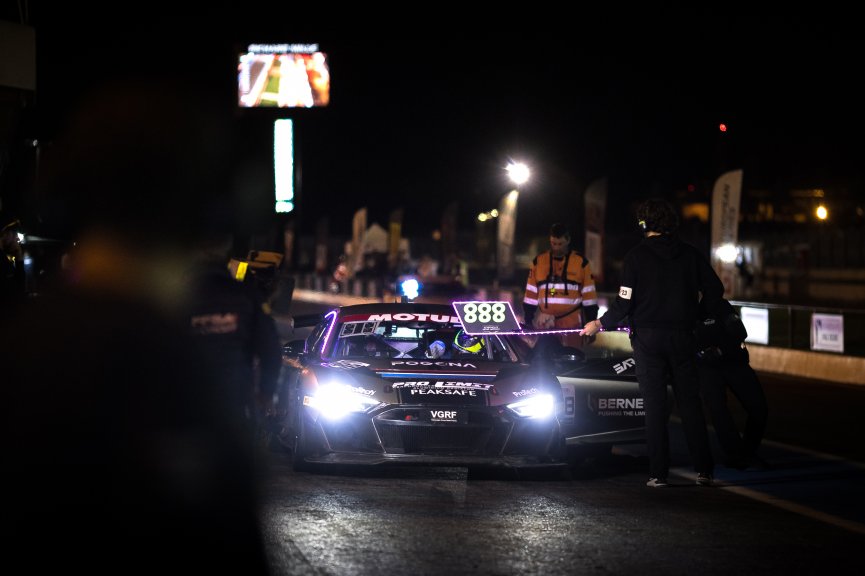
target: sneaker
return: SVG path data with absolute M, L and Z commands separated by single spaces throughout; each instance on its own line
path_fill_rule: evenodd
M 664 487 L 668 486 L 666 479 L 653 477 L 648 480 L 646 485 L 653 488 Z
M 713 478 L 711 474 L 707 473 L 698 473 L 696 480 L 696 484 L 701 486 L 705 486 L 707 487 L 712 486 L 713 482 Z

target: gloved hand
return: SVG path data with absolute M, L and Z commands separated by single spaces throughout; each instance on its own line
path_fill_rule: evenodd
M 535 329 L 551 329 L 555 327 L 555 316 L 550 314 L 544 313 L 537 310 L 532 321 L 532 324 Z
M 445 344 L 440 340 L 436 340 L 431 343 L 425 355 L 429 358 L 439 358 L 443 356 L 446 350 Z

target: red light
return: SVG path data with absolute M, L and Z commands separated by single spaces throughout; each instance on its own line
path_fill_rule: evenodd
M 722 123 L 719 125 L 719 129 L 721 132 L 725 132 L 727 131 L 727 127 L 726 124 Z

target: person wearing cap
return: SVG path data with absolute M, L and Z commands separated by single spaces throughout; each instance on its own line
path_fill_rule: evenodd
M 576 331 L 560 334 L 564 346 L 582 347 L 583 339 L 577 331 L 585 322 L 597 318 L 598 308 L 595 284 L 588 259 L 570 248 L 571 236 L 569 231 L 562 223 L 554 223 L 549 230 L 550 250 L 541 253 L 534 258 L 528 274 L 523 303 L 525 321 L 538 330 L 551 329 L 572 329 Z
M 23 261 L 23 255 L 19 239 L 20 221 L 14 220 L 5 224 L 0 230 L 0 273 L 0 306 L 13 305 L 23 299 L 26 293 L 26 282 Z
M 700 317 L 700 305 L 713 314 L 719 306 L 724 292 L 723 284 L 706 259 L 696 248 L 680 240 L 675 233 L 678 226 L 678 217 L 673 207 L 663 199 L 653 198 L 642 202 L 637 211 L 638 226 L 645 238 L 626 254 L 623 265 L 622 284 L 614 300 L 603 316 L 586 324 L 581 333 L 592 336 L 602 329 L 614 329 L 627 318 L 634 357 L 636 374 L 645 409 L 646 439 L 649 462 L 649 487 L 666 487 L 670 463 L 667 398 L 667 386 L 671 383 L 699 486 L 711 486 L 714 466 L 700 392 L 694 327 Z

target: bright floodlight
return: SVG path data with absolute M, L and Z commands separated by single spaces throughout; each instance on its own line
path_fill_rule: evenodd
M 736 246 L 732 244 L 724 244 L 716 249 L 716 255 L 718 259 L 725 263 L 731 263 L 736 261 L 738 253 L 738 250 Z
M 524 183 L 529 179 L 530 173 L 529 169 L 524 163 L 511 163 L 506 167 L 510 178 L 515 184 L 519 185 Z

